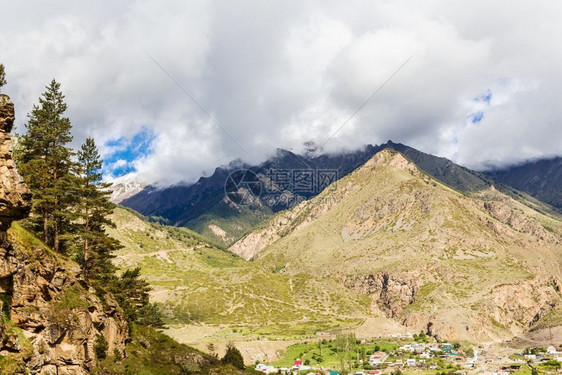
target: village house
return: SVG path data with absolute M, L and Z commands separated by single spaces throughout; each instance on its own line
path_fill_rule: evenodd
M 381 352 L 376 352 L 369 356 L 369 363 L 371 366 L 375 366 L 380 365 L 384 363 L 388 356 L 387 353 Z

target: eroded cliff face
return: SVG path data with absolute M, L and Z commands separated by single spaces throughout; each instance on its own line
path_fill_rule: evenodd
M 0 198 L 0 232 L 4 234 L 3 240 L 5 240 L 5 234 L 13 221 L 27 217 L 31 207 L 31 195 L 29 190 L 22 180 L 16 169 L 12 156 L 12 144 L 10 134 L 15 118 L 14 106 L 7 95 L 0 93 Z
M 97 295 L 82 278 L 80 268 L 73 262 L 62 258 L 45 247 L 42 243 L 20 228 L 8 230 L 13 221 L 27 217 L 31 206 L 31 194 L 19 175 L 12 159 L 12 145 L 9 133 L 14 121 L 14 106 L 6 95 L 0 95 L 0 308 L 2 312 L 0 320 L 0 373 L 19 373 L 59 375 L 66 374 L 86 374 L 96 365 L 95 344 L 99 335 L 103 336 L 108 344 L 108 355 L 125 355 L 125 344 L 128 338 L 128 326 L 122 311 L 110 295 Z
M 413 331 L 423 331 L 432 336 L 447 340 L 465 339 L 471 341 L 503 339 L 510 337 L 514 334 L 522 334 L 526 332 L 545 315 L 562 304 L 561 286 L 559 280 L 554 277 L 540 276 L 510 284 L 495 286 L 476 303 L 459 300 L 458 306 L 451 306 L 447 314 L 423 304 L 423 300 L 429 300 L 428 306 L 435 301 L 431 291 L 451 283 L 440 278 L 438 273 L 426 272 L 423 276 L 418 272 L 401 272 L 395 273 L 381 272 L 379 273 L 347 278 L 343 281 L 347 287 L 357 292 L 372 297 L 371 313 L 380 313 L 397 320 Z M 469 310 L 468 303 L 474 303 Z

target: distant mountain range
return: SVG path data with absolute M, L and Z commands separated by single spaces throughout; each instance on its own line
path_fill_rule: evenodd
M 290 207 L 316 195 L 329 183 L 346 175 L 365 162 L 378 150 L 372 146 L 367 146 L 363 150 L 337 155 L 323 155 L 316 157 L 295 154 L 289 151 L 279 149 L 275 156 L 258 166 L 251 166 L 238 163 L 218 168 L 210 177 L 201 177 L 194 185 L 176 185 L 161 189 L 149 186 L 130 198 L 123 200 L 120 204 L 131 208 L 154 220 L 165 224 L 187 227 L 222 245 L 228 245 L 276 212 Z M 225 193 L 225 186 L 229 176 L 238 170 L 250 170 L 261 186 L 261 193 L 245 204 L 239 204 Z
M 538 160 L 507 168 L 488 172 L 485 173 L 495 180 L 519 190 L 523 191 L 536 198 L 557 208 L 562 212 L 562 157 Z
M 120 203 L 141 213 L 152 220 L 170 225 L 188 227 L 220 245 L 227 246 L 270 217 L 275 213 L 291 207 L 320 193 L 326 185 L 347 175 L 363 164 L 379 151 L 388 148 L 399 152 L 413 162 L 424 172 L 450 187 L 463 193 L 477 192 L 495 185 L 497 189 L 516 197 L 522 194 L 509 187 L 521 190 L 562 211 L 562 177 L 561 158 L 530 163 L 513 168 L 485 173 L 477 172 L 458 165 L 447 159 L 424 153 L 405 145 L 390 141 L 380 145 L 369 145 L 358 151 L 316 156 L 309 154 L 299 155 L 279 148 L 275 156 L 258 166 L 251 166 L 238 162 L 219 168 L 209 177 L 202 177 L 193 185 L 182 184 L 163 188 L 148 186 L 141 190 L 139 185 L 131 184 L 135 194 L 131 194 L 129 190 L 124 189 L 120 196 L 129 195 Z M 235 182 L 228 177 L 234 173 L 234 178 L 248 178 L 238 170 L 249 170 L 262 191 L 258 193 L 244 187 L 253 186 L 242 181 Z M 235 197 L 251 199 L 241 205 L 227 190 L 235 187 Z M 540 207 L 547 211 L 551 208 Z M 538 201 L 535 206 L 542 206 Z

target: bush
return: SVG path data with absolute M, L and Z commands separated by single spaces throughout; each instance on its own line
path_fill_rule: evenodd
M 305 367 L 306 366 L 309 366 L 310 364 L 310 360 L 308 359 L 307 358 L 304 362 Z
M 96 341 L 94 345 L 94 350 L 97 358 L 101 360 L 105 359 L 107 357 L 108 345 L 107 341 L 106 340 L 103 335 L 99 335 L 96 337 Z
M 226 364 L 230 364 L 237 368 L 241 370 L 245 369 L 243 358 L 239 350 L 231 343 L 230 342 L 227 346 L 227 350 L 223 358 L 222 357 L 222 362 Z

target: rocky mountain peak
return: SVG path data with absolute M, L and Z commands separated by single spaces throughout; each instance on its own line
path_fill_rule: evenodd
M 377 153 L 368 161 L 364 164 L 363 168 L 369 168 L 375 166 L 387 166 L 402 170 L 407 171 L 414 173 L 419 171 L 416 165 L 412 162 L 405 158 L 401 153 L 397 152 L 390 148 L 386 148 L 381 151 Z

